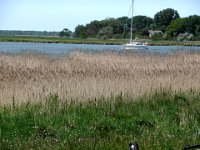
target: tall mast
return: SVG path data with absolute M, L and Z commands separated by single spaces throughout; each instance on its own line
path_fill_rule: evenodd
M 133 28 L 132 30 L 133 26 L 133 11 L 134 7 L 133 9 L 134 1 L 135 0 L 132 0 L 132 7 L 131 5 L 132 9 L 131 22 L 131 32 L 130 43 L 132 43 L 133 33 L 132 34 Z

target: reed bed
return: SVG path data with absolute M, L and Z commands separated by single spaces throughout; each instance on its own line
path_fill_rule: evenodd
M 85 101 L 95 99 L 102 97 L 108 97 L 118 95 L 121 93 L 136 97 L 143 95 L 145 93 L 149 93 L 159 88 L 169 88 L 172 90 L 180 90 L 200 89 L 200 53 L 179 53 L 171 55 L 161 55 L 141 54 L 125 52 L 126 53 L 87 53 L 75 52 L 69 54 L 69 55 L 57 58 L 45 55 L 33 54 L 26 54 L 12 55 L 0 54 L 0 105 L 5 105 L 13 103 L 13 99 L 17 105 L 26 102 L 37 102 L 48 96 L 51 94 L 57 94 L 61 100 L 66 101 L 72 99 L 79 101 Z

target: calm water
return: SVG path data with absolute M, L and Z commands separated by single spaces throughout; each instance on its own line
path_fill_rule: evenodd
M 52 55 L 60 56 L 69 54 L 71 52 L 77 51 L 86 52 L 84 51 L 91 52 L 103 52 L 108 51 L 121 52 L 121 46 L 119 45 L 104 45 L 84 44 L 58 44 L 50 43 L 52 44 L 46 43 L 24 43 L 4 42 L 0 42 L 0 53 L 5 53 L 16 54 L 24 52 L 37 53 L 44 53 Z M 194 47 L 176 46 L 149 46 L 149 49 L 144 52 L 146 52 L 156 54 L 167 54 L 179 52 L 183 51 L 188 52 L 190 52 L 195 51 L 200 52 L 200 47 Z

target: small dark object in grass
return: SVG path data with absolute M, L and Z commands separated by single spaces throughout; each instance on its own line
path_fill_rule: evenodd
M 184 145 L 183 150 L 187 150 L 191 149 L 196 150 L 194 149 L 200 148 L 200 144 L 196 145 L 195 145 L 187 147 L 185 147 Z
M 133 143 L 130 143 L 128 147 L 128 150 L 139 150 L 139 146 L 137 142 Z

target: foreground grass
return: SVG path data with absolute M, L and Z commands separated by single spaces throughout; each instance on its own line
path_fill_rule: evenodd
M 14 97 L 12 106 L 5 106 L 0 108 L 0 149 L 120 149 L 127 149 L 128 143 L 133 141 L 137 141 L 141 149 L 181 149 L 183 145 L 191 145 L 200 143 L 200 92 L 191 90 L 190 92 L 173 92 L 170 90 L 162 90 L 162 89 L 151 94 L 146 94 L 137 99 L 122 94 L 116 97 L 112 96 L 106 99 L 103 97 L 99 99 L 90 100 L 84 103 L 78 103 L 72 100 L 67 103 L 61 102 L 57 95 L 51 95 L 40 103 L 36 104 L 27 103 L 20 106 L 15 106 L 15 102 Z

